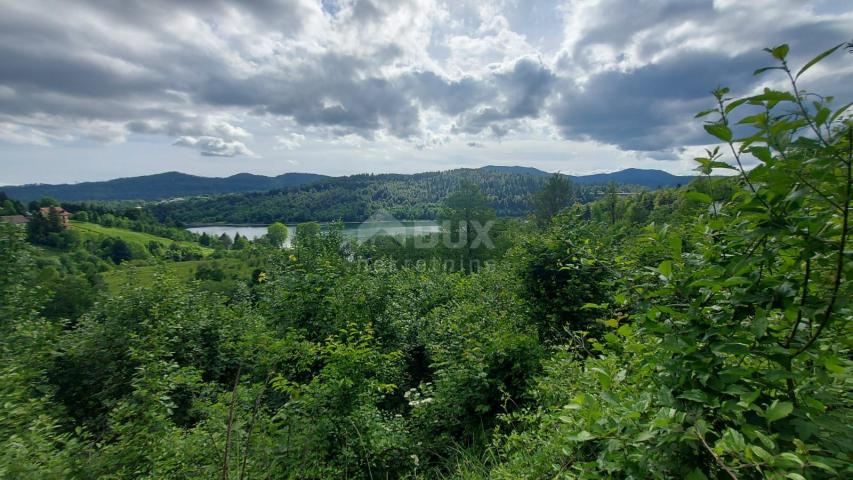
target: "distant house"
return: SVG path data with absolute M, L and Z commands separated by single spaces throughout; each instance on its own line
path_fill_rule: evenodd
M 45 217 L 49 217 L 53 211 L 58 215 L 61 226 L 66 229 L 70 227 L 69 219 L 71 214 L 60 207 L 40 207 L 40 213 Z
M 0 216 L 0 221 L 17 225 L 25 224 L 28 222 L 28 218 L 23 215 L 9 215 L 5 216 Z

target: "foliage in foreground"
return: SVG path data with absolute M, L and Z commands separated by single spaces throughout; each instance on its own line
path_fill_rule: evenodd
M 0 225 L 0 466 L 0 478 L 28 479 L 391 478 L 843 478 L 853 476 L 851 410 L 849 215 L 853 164 L 851 118 L 824 99 L 807 103 L 785 61 L 787 46 L 770 50 L 792 82 L 792 92 L 773 91 L 735 100 L 720 88 L 706 130 L 720 140 L 733 157 L 712 150 L 697 162 L 706 177 L 684 189 L 620 198 L 610 194 L 592 205 L 567 207 L 539 227 L 517 223 L 489 268 L 467 271 L 399 266 L 406 249 L 388 250 L 374 243 L 368 262 L 355 261 L 361 250 L 344 242 L 340 228 L 321 231 L 315 223 L 298 228 L 293 248 L 270 250 L 253 278 L 223 295 L 165 273 L 73 309 L 49 311 L 35 250 L 15 227 Z M 555 188 L 543 211 L 568 203 L 564 188 Z M 735 178 L 711 179 L 713 169 L 734 168 Z M 735 139 L 734 120 L 754 130 Z M 749 172 L 741 167 L 747 155 L 761 163 Z M 216 273 L 204 269 L 202 277 L 208 282 Z

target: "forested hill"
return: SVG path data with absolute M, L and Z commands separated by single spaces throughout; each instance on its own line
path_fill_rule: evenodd
M 592 185 L 597 184 L 605 184 L 612 181 L 620 184 L 640 186 L 653 189 L 682 186 L 690 182 L 695 177 L 689 176 L 677 176 L 664 171 L 653 169 L 645 169 L 629 168 L 615 172 L 584 175 L 566 175 L 576 184 Z M 517 166 L 495 166 L 489 165 L 480 169 L 494 173 L 506 173 L 527 174 L 537 176 L 550 176 L 550 173 L 531 167 Z
M 302 186 L 272 191 L 222 195 L 208 198 L 195 198 L 177 202 L 166 202 L 146 207 L 161 219 L 169 219 L 184 223 L 270 223 L 276 221 L 294 222 L 311 221 L 362 221 L 378 210 L 385 209 L 399 218 L 424 219 L 437 217 L 440 202 L 466 179 L 479 184 L 487 194 L 495 200 L 498 214 L 513 215 L 528 211 L 528 195 L 539 188 L 546 177 L 527 175 L 491 173 L 480 170 L 462 170 L 407 175 L 393 174 L 372 175 L 366 174 L 335 178 Z
M 107 181 L 56 185 L 38 184 L 18 186 L 0 187 L 9 197 L 25 202 L 46 197 L 51 197 L 61 201 L 104 200 L 153 200 L 202 195 L 270 190 L 302 185 L 328 178 L 327 176 L 307 173 L 288 173 L 273 177 L 243 173 L 224 178 L 215 178 L 197 176 L 176 172 L 167 172 L 159 174 L 116 179 Z
M 521 216 L 531 212 L 531 195 L 539 190 L 550 174 L 536 175 L 525 173 L 501 173 L 485 168 L 475 169 L 463 169 L 407 175 L 392 174 L 340 177 L 288 189 L 266 192 L 222 195 L 210 198 L 196 198 L 178 202 L 167 202 L 147 207 L 161 220 L 171 220 L 183 223 L 256 223 L 318 221 L 363 221 L 378 210 L 385 210 L 401 219 L 432 219 L 439 215 L 441 202 L 465 181 L 476 183 L 490 199 L 499 216 Z M 577 184 L 574 193 L 576 199 L 583 202 L 593 199 L 605 188 L 605 184 L 587 185 Z M 635 190 L 640 187 L 624 185 L 620 189 Z
M 322 175 L 306 173 L 288 173 L 274 177 L 243 173 L 224 178 L 208 178 L 176 172 L 168 172 L 154 175 L 114 179 L 109 181 L 54 185 L 38 184 L 19 186 L 0 187 L 9 197 L 25 202 L 51 196 L 59 201 L 110 200 L 156 200 L 215 194 L 258 192 L 296 187 L 334 178 Z M 569 176 L 575 184 L 603 184 L 613 181 L 621 184 L 634 185 L 650 188 L 670 187 L 689 183 L 692 177 L 677 176 L 658 170 L 627 169 L 618 172 L 579 176 Z M 516 166 L 486 166 L 476 170 L 488 173 L 527 175 L 546 178 L 550 173 L 532 167 Z M 354 177 L 336 177 L 335 180 L 346 181 Z M 381 177 L 406 177 L 390 175 Z M 414 174 L 414 178 L 425 174 Z
M 661 170 L 628 168 L 624 170 L 610 173 L 604 173 L 581 176 L 569 176 L 575 184 L 602 184 L 610 182 L 615 182 L 619 184 L 636 185 L 654 189 L 660 188 L 675 187 L 688 184 L 694 177 L 690 176 L 677 176 Z

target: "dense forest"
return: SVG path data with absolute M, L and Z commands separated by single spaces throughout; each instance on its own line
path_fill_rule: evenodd
M 853 477 L 851 261 L 849 219 L 853 190 L 853 118 L 828 98 L 802 92 L 799 77 L 823 58 L 844 52 L 841 44 L 795 71 L 787 63 L 787 45 L 769 49 L 773 70 L 789 87 L 737 99 L 719 87 L 698 119 L 717 146 L 696 160 L 700 177 L 687 186 L 626 194 L 613 184 L 587 189 L 561 176 L 512 175 L 474 170 L 464 175 L 428 174 L 419 177 L 363 176 L 346 183 L 323 182 L 282 192 L 236 195 L 166 204 L 147 210 L 110 210 L 86 204 L 37 203 L 26 227 L 0 225 L 0 479 L 122 479 L 379 478 L 540 479 L 549 478 L 824 479 Z M 313 222 L 299 224 L 291 247 L 281 248 L 288 231 L 277 224 L 260 240 L 203 238 L 183 232 L 170 222 L 359 219 L 382 207 L 401 217 L 444 219 L 445 230 L 416 237 L 377 237 L 360 244 L 345 236 L 340 223 L 323 230 Z M 59 206 L 73 213 L 69 229 L 57 218 Z M 116 241 L 141 245 L 116 256 Z M 25 205 L 4 199 L 3 207 L 20 214 Z M 166 253 L 185 247 L 189 256 Z
M 324 221 L 363 221 L 381 209 L 400 219 L 435 219 L 440 216 L 442 200 L 466 182 L 476 183 L 488 197 L 499 216 L 518 217 L 526 215 L 533 209 L 532 198 L 547 180 L 548 175 L 497 172 L 481 169 L 460 169 L 409 175 L 357 175 L 326 180 L 284 190 L 226 195 L 207 198 L 195 198 L 177 202 L 164 202 L 145 206 L 149 211 L 164 222 L 193 223 L 252 223 L 267 224 L 277 221 L 287 222 Z M 606 185 L 575 185 L 573 195 L 577 201 L 586 202 L 593 200 L 606 189 Z M 640 191 L 641 187 L 621 184 L 620 189 L 630 192 Z

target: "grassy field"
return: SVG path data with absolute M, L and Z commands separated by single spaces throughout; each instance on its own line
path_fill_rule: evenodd
M 107 237 L 117 237 L 129 243 L 133 243 L 145 247 L 151 242 L 156 242 L 162 244 L 165 248 L 176 242 L 173 240 L 145 233 L 118 228 L 107 227 L 91 223 L 72 221 L 71 224 L 73 229 L 80 233 L 81 237 L 86 238 L 100 239 Z M 200 249 L 206 257 L 214 250 L 192 242 L 178 241 L 179 246 L 194 247 Z
M 131 264 L 126 264 L 101 274 L 111 294 L 120 293 L 125 286 L 130 285 L 150 284 L 157 274 L 163 274 L 167 273 L 175 276 L 182 281 L 189 281 L 194 279 L 199 266 L 204 265 L 214 265 L 222 269 L 227 277 L 231 278 L 250 279 L 253 269 L 240 259 L 232 258 L 212 260 L 201 260 L 178 262 L 167 262 L 157 265 L 138 266 Z
M 101 274 L 110 292 L 119 293 L 128 285 L 142 285 L 151 283 L 158 273 L 168 273 L 184 281 L 194 280 L 199 267 L 203 265 L 210 266 L 223 271 L 226 278 L 235 279 L 251 279 L 252 268 L 240 259 L 234 258 L 210 259 L 176 262 L 164 262 L 153 265 L 138 264 L 150 262 L 149 257 L 138 257 L 143 261 L 131 261 Z M 120 228 L 107 227 L 92 223 L 72 221 L 72 228 L 84 239 L 99 240 L 108 237 L 118 237 L 130 244 L 132 249 L 147 252 L 147 245 L 152 242 L 157 242 L 167 249 L 173 242 L 183 247 L 190 247 L 200 250 L 205 257 L 209 257 L 214 251 L 212 248 L 204 247 L 196 243 L 181 241 L 176 242 L 170 239 L 149 234 Z

